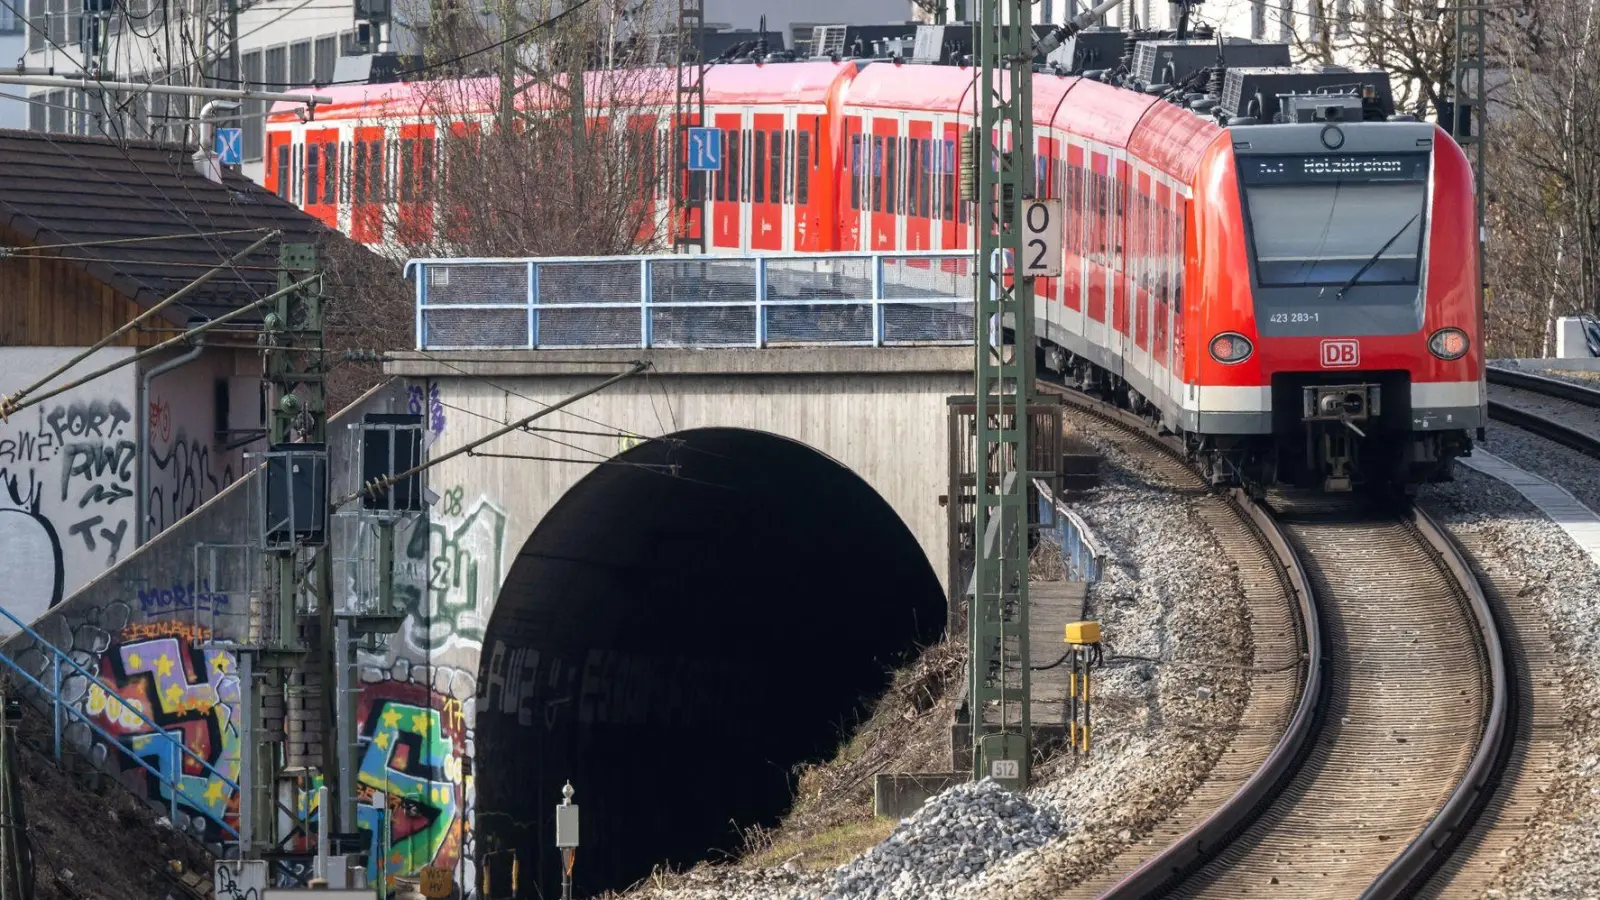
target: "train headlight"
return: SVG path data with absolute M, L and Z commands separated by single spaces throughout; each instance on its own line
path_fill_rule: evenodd
M 1235 333 L 1223 333 L 1214 337 L 1211 341 L 1209 347 L 1212 357 L 1218 362 L 1229 365 L 1241 362 L 1248 358 L 1254 350 L 1250 341 L 1242 335 Z
M 1442 360 L 1453 360 L 1458 359 L 1467 353 L 1470 345 L 1469 339 L 1465 332 L 1456 328 L 1445 328 L 1436 332 L 1429 338 L 1428 347 L 1431 353 Z

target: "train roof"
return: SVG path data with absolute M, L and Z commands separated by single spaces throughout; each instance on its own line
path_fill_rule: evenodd
M 824 104 L 833 90 L 842 90 L 846 109 L 853 105 L 950 114 L 972 111 L 975 70 L 966 66 L 812 61 L 770 64 L 714 64 L 705 71 L 705 98 L 707 105 Z M 1197 169 L 1203 152 L 1222 130 L 1219 126 L 1153 96 L 1075 76 L 1033 75 L 1034 120 L 1038 126 L 1061 128 L 1101 144 L 1129 151 L 1175 177 L 1188 181 Z M 334 101 L 317 107 L 318 121 L 348 121 L 390 117 L 411 118 L 442 114 L 487 114 L 493 110 L 499 91 L 498 78 L 331 86 L 317 91 Z M 629 106 L 672 106 L 674 68 L 655 67 L 585 73 L 585 90 L 590 103 L 601 105 L 606 96 L 627 95 Z M 299 104 L 277 103 L 269 121 L 294 122 Z M 523 107 L 539 103 L 538 90 L 523 94 Z
M 333 103 L 317 105 L 316 118 L 323 121 L 344 121 L 382 117 L 414 117 L 441 113 L 480 114 L 491 112 L 499 95 L 498 77 L 349 85 L 306 89 L 331 98 Z M 859 68 L 856 62 L 812 61 L 774 64 L 714 64 L 707 68 L 704 84 L 705 100 L 710 105 L 752 103 L 823 104 L 834 86 L 855 75 Z M 672 90 L 675 70 L 669 66 L 588 72 L 585 76 L 586 97 L 595 98 L 626 93 L 632 106 L 670 106 L 676 101 Z M 293 122 L 303 104 L 279 101 L 273 105 L 268 121 Z M 540 90 L 524 92 L 522 108 L 538 102 Z

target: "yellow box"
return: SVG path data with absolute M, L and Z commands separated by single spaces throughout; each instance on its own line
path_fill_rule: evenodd
M 1085 645 L 1099 643 L 1101 639 L 1100 622 L 1092 620 L 1068 623 L 1065 627 L 1065 642 L 1071 644 Z

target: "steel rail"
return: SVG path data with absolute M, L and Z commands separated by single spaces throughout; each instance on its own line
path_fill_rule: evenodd
M 1600 438 L 1551 418 L 1490 398 L 1487 404 L 1490 417 L 1600 460 Z M 1489 383 L 1551 397 L 1591 408 L 1600 409 L 1600 390 L 1549 377 L 1504 369 L 1489 367 L 1485 376 Z
M 1215 858 L 1265 811 L 1291 782 L 1319 733 L 1332 683 L 1325 671 L 1331 660 L 1324 651 L 1317 601 L 1300 560 L 1270 511 L 1237 488 L 1228 498 L 1271 546 L 1295 594 L 1306 640 L 1304 681 L 1294 715 L 1275 748 L 1242 787 L 1185 834 L 1134 869 L 1099 897 L 1122 899 L 1162 896 Z M 1498 786 L 1515 744 L 1515 676 L 1508 642 L 1504 641 L 1492 607 L 1455 540 L 1425 512 L 1410 504 L 1405 519 L 1459 593 L 1464 608 L 1476 625 L 1477 639 L 1487 670 L 1488 708 L 1476 748 L 1463 776 L 1422 830 L 1361 893 L 1362 900 L 1385 900 L 1413 895 L 1424 886 L 1474 826 Z M 1183 446 L 1137 415 L 1069 389 L 1056 388 L 1067 402 L 1144 436 L 1182 458 Z M 1592 392 L 1594 405 L 1600 408 L 1600 392 Z M 1589 445 L 1600 448 L 1600 442 L 1589 438 Z
M 1320 727 L 1328 688 L 1326 647 L 1316 597 L 1300 559 L 1270 511 L 1242 489 L 1229 490 L 1227 500 L 1271 550 L 1294 598 L 1302 639 L 1303 676 L 1296 707 L 1286 729 L 1261 765 L 1230 798 L 1177 840 L 1133 870 L 1099 896 L 1105 900 L 1125 900 L 1156 895 L 1206 864 L 1270 805 L 1295 772 Z M 1142 436 L 1187 463 L 1186 454 L 1177 440 L 1163 435 L 1146 420 L 1130 412 L 1069 389 L 1059 389 L 1065 401 Z

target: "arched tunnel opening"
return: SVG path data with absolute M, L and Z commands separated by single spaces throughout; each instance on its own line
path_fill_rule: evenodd
M 560 897 L 554 810 L 569 779 L 581 814 L 581 842 L 573 868 L 574 897 L 624 889 L 663 865 L 679 868 L 739 850 L 742 828 L 774 826 L 791 806 L 798 764 L 829 758 L 888 684 L 892 671 L 942 634 L 946 600 L 926 554 L 892 508 L 854 472 L 803 444 L 758 431 L 701 428 L 640 444 L 585 477 L 548 513 L 512 564 L 486 631 L 475 737 L 477 855 L 497 883 L 504 883 L 511 858 L 519 865 L 517 897 Z

